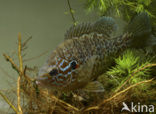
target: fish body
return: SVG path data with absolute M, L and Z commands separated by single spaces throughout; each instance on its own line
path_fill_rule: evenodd
M 128 48 L 132 46 L 135 41 L 134 37 L 139 37 L 143 34 L 148 34 L 152 31 L 146 29 L 149 29 L 149 17 L 145 14 L 141 14 L 132 20 L 135 20 L 131 22 L 133 25 L 129 24 L 125 30 L 120 36 L 112 37 L 117 30 L 117 25 L 113 18 L 108 17 L 104 17 L 92 24 L 88 23 L 84 23 L 76 26 L 72 26 L 65 35 L 65 41 L 58 46 L 52 53 L 48 59 L 39 72 L 39 76 L 37 79 L 37 83 L 43 87 L 45 87 L 51 90 L 71 91 L 73 90 L 82 89 L 86 87 L 90 88 L 86 88 L 94 91 L 103 91 L 104 89 L 100 83 L 96 81 L 97 77 L 106 71 L 110 66 L 114 60 L 113 59 L 119 55 L 123 51 Z M 135 28 L 133 27 L 139 21 L 146 23 L 133 30 L 128 30 Z M 92 86 L 87 86 L 90 84 Z

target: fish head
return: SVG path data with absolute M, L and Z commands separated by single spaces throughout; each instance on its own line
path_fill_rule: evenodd
M 74 83 L 77 79 L 78 74 L 80 70 L 79 68 L 80 64 L 80 60 L 79 62 L 74 55 L 75 54 L 63 53 L 63 50 L 65 49 L 60 48 L 59 51 L 57 49 L 53 51 L 50 57 L 47 61 L 39 71 L 39 75 L 36 80 L 36 83 L 41 86 L 44 87 L 52 89 L 58 89 L 63 88 L 70 85 L 70 84 Z M 62 53 L 60 53 L 61 51 Z
M 90 81 L 90 77 L 91 77 L 94 65 L 94 63 L 97 57 L 95 56 L 90 57 L 83 55 L 85 53 L 80 52 L 79 48 L 78 48 L 74 45 L 73 40 L 67 40 L 58 46 L 52 53 L 46 62 L 41 68 L 39 72 L 39 75 L 36 80 L 36 83 L 42 87 L 49 88 L 47 89 L 54 90 L 66 90 L 64 89 L 70 90 L 74 90 L 80 88 L 81 88 Z

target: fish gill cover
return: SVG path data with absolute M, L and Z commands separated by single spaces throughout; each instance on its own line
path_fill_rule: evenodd
M 111 0 L 113 1 L 105 0 L 86 0 L 86 6 L 90 11 L 98 8 L 97 12 L 101 15 L 107 15 L 107 16 L 102 17 L 94 23 L 89 23 L 78 24 L 75 19 L 69 0 L 67 0 L 68 2 L 74 25 L 65 33 L 65 41 L 58 46 L 52 53 L 50 57 L 43 67 L 39 71 L 38 76 L 27 66 L 23 67 L 23 55 L 27 42 L 32 38 L 28 38 L 25 42 L 21 42 L 21 35 L 18 36 L 18 52 L 19 66 L 16 65 L 11 57 L 6 54 L 3 54 L 6 60 L 10 62 L 13 69 L 17 71 L 19 75 L 17 82 L 17 102 L 12 102 L 8 95 L 13 95 L 14 91 L 7 93 L 0 91 L 0 94 L 12 109 L 17 113 L 55 113 L 53 114 L 80 113 L 121 113 L 122 103 L 130 104 L 132 102 L 156 106 L 156 84 L 155 75 L 156 71 L 155 42 L 155 21 L 154 21 L 156 9 L 150 7 L 154 4 L 156 5 L 155 1 L 149 0 L 128 1 L 122 0 Z M 113 16 L 118 15 L 119 16 L 128 23 L 123 31 L 120 35 L 116 35 L 118 27 L 115 19 L 108 15 L 109 13 L 110 11 L 114 12 Z

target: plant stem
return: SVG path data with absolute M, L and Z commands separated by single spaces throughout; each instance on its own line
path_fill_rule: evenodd
M 21 53 L 21 35 L 19 32 L 18 39 L 18 54 L 20 66 L 19 68 L 20 70 L 20 74 L 17 81 L 17 101 L 18 99 L 17 104 L 19 112 L 19 114 L 22 114 L 22 110 L 20 104 L 20 80 L 22 76 L 23 72 L 23 65 Z
M 0 90 L 0 96 L 2 96 L 2 97 L 10 106 L 17 114 L 18 112 L 17 110 L 14 106 L 4 94 L 3 96 L 3 94 Z
M 67 0 L 68 5 L 70 13 L 72 17 L 74 26 L 76 26 L 76 20 L 74 16 L 73 11 L 71 7 L 70 2 L 71 1 Z

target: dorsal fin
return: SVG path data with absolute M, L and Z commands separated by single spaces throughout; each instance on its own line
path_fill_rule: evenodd
M 65 40 L 68 39 L 70 39 L 82 36 L 84 34 L 88 34 L 94 32 L 105 35 L 106 36 L 110 37 L 111 34 L 117 30 L 117 24 L 116 24 L 114 19 L 110 17 L 101 17 L 101 18 L 94 23 L 95 24 L 87 23 L 82 23 L 75 26 L 74 25 L 70 27 L 67 31 L 65 35 Z
M 73 38 L 82 36 L 84 34 L 88 34 L 92 32 L 93 30 L 91 23 L 83 23 L 79 24 L 75 26 L 74 25 L 69 28 L 69 31 L 68 29 L 65 35 L 65 40 L 68 39 L 72 39 Z
M 93 27 L 93 31 L 98 33 L 101 34 L 105 35 L 109 37 L 112 33 L 113 31 L 114 33 L 117 29 L 117 24 L 116 24 L 114 19 L 110 17 L 102 17 L 94 23 Z

